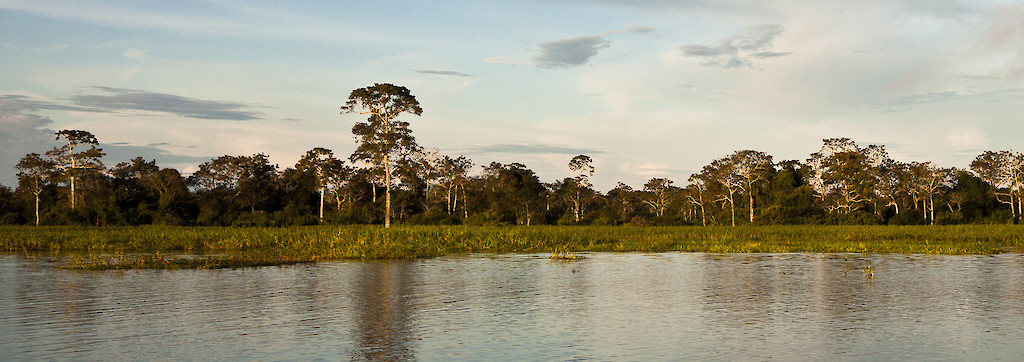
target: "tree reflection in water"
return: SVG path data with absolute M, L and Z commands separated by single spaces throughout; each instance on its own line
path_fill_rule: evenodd
M 371 261 L 360 264 L 358 274 L 354 281 L 355 317 L 356 321 L 352 335 L 357 339 L 359 347 L 355 352 L 354 358 L 374 360 L 409 360 L 415 357 L 412 342 L 416 340 L 411 323 L 413 318 L 412 314 L 415 308 L 409 303 L 411 269 L 416 266 L 412 263 L 402 262 Z

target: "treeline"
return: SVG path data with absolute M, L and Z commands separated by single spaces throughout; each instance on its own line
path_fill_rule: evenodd
M 29 153 L 17 164 L 18 188 L 0 187 L 0 223 L 9 224 L 78 225 L 165 225 L 274 226 L 324 224 L 383 224 L 387 181 L 394 185 L 390 190 L 394 222 L 402 224 L 538 225 L 728 225 L 753 224 L 902 224 L 1019 223 L 1024 189 L 1024 155 L 1008 151 L 980 153 L 967 169 L 941 168 L 927 162 L 903 162 L 891 159 L 882 145 L 861 147 L 849 139 L 826 139 L 820 151 L 803 160 L 776 161 L 767 153 L 745 149 L 714 160 L 684 181 L 657 177 L 636 188 L 621 183 L 604 193 L 594 189 L 588 180 L 595 171 L 590 157 L 581 154 L 567 164 L 565 179 L 545 183 L 530 169 L 521 163 L 476 165 L 465 157 L 452 157 L 415 146 L 395 157 L 387 179 L 381 167 L 354 167 L 323 147 L 310 150 L 295 164 L 282 170 L 263 154 L 218 157 L 200 165 L 192 176 L 141 158 L 106 168 L 97 139 L 87 131 L 64 130 L 56 133 L 63 145 L 42 154 Z
M 595 171 L 591 157 L 581 154 L 568 162 L 566 178 L 545 184 L 524 164 L 491 162 L 475 173 L 473 161 L 463 156 L 453 157 L 419 147 L 402 115 L 419 116 L 424 110 L 408 88 L 385 83 L 353 90 L 340 113 L 369 115 L 351 128 L 360 143 L 346 163 L 326 148 L 313 148 L 293 166 L 282 170 L 261 153 L 248 156 L 222 156 L 200 165 L 198 171 L 189 176 L 141 158 L 105 168 L 97 139 L 87 131 L 61 130 L 55 136 L 64 143 L 43 154 L 29 153 L 18 162 L 18 189 L 0 188 L 0 222 L 9 224 L 88 225 L 197 225 L 276 226 L 318 224 L 391 224 L 392 219 L 408 224 L 537 225 L 541 224 L 664 225 L 811 224 L 907 224 L 1018 223 L 1024 208 L 1024 155 L 1008 151 L 986 152 L 976 157 L 968 169 L 940 168 L 929 162 L 902 162 L 891 159 L 883 146 L 861 147 L 848 138 L 825 139 L 822 148 L 805 160 L 776 161 L 767 153 L 745 149 L 715 160 L 690 177 L 684 185 L 668 178 L 653 178 L 638 189 L 621 183 L 604 194 L 594 189 L 589 180 Z

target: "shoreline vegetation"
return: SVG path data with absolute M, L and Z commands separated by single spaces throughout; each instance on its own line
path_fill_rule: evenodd
M 0 226 L 0 250 L 21 253 L 27 256 L 71 254 L 72 258 L 64 268 L 85 270 L 144 269 L 232 268 L 309 263 L 325 260 L 358 259 L 416 259 L 463 253 L 551 253 L 553 259 L 575 260 L 578 252 L 695 252 L 718 253 L 838 253 L 901 254 L 995 254 L 1021 251 L 1022 225 L 888 226 L 815 226 L 811 225 L 634 227 L 608 226 L 535 226 L 531 227 L 489 226 L 401 226 L 385 229 L 380 226 L 360 225 L 356 226 L 312 226 L 269 228 L 134 226 L 130 227 Z M 169 257 L 165 255 L 193 255 L 185 257 Z

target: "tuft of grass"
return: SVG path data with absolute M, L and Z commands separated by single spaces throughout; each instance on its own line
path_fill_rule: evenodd
M 371 225 L 355 226 L 309 226 L 278 228 L 189 227 L 138 226 L 134 227 L 66 227 L 0 226 L 0 251 L 24 253 L 65 253 L 93 255 L 155 254 L 149 257 L 133 257 L 103 264 L 101 259 L 82 259 L 79 264 L 100 264 L 95 268 L 162 268 L 166 265 L 201 268 L 222 265 L 229 267 L 272 265 L 342 259 L 409 259 L 434 257 L 451 253 L 489 252 L 494 253 L 550 253 L 557 258 L 580 252 L 670 252 L 750 253 L 881 253 L 926 254 L 993 254 L 1021 250 L 1023 225 L 898 226 L 826 226 L 790 225 L 726 227 L 532 226 L 528 227 L 472 226 L 399 226 L 388 229 Z M 221 256 L 190 260 L 158 258 L 155 253 L 200 254 Z

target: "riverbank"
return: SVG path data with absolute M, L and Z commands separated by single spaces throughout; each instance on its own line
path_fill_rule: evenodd
M 0 226 L 0 249 L 8 252 L 96 255 L 152 254 L 161 253 L 209 255 L 202 263 L 150 258 L 155 262 L 138 262 L 140 257 L 124 257 L 124 262 L 113 261 L 115 265 L 137 264 L 139 268 L 152 268 L 167 264 L 183 267 L 237 267 L 296 263 L 340 259 L 389 259 L 434 257 L 450 253 L 488 252 L 501 253 L 646 252 L 769 253 L 829 253 L 994 254 L 1021 250 L 1024 226 L 1014 225 L 896 226 L 811 226 L 807 225 L 724 227 L 535 226 L 529 227 L 423 226 L 399 226 L 388 229 L 372 225 L 353 226 L 318 226 L 275 228 L 186 227 L 141 226 L 135 227 L 58 227 Z M 96 263 L 82 259 L 72 265 L 84 269 L 94 268 Z M 221 259 L 234 261 L 221 264 Z

